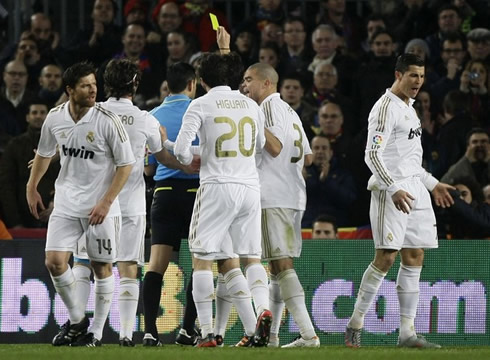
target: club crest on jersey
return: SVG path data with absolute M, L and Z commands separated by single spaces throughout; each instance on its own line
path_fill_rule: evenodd
M 95 139 L 95 134 L 91 131 L 89 131 L 86 137 L 87 142 L 92 143 Z
M 380 145 L 382 143 L 383 139 L 381 135 L 375 135 L 373 138 L 373 143 L 377 145 Z

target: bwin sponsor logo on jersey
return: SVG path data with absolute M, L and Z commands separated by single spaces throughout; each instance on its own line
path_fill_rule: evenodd
M 86 150 L 84 146 L 82 146 L 81 149 L 77 148 L 70 148 L 66 147 L 63 143 L 62 148 L 63 154 L 66 156 L 77 157 L 83 159 L 93 159 L 95 155 L 94 151 Z
M 418 137 L 422 135 L 422 127 L 420 127 L 416 129 L 410 129 L 408 137 L 409 141 L 410 140 L 416 137 Z

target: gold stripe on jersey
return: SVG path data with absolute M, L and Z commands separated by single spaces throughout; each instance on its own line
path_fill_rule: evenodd
M 381 132 L 383 132 L 385 128 L 386 119 L 387 117 L 388 107 L 391 100 L 390 98 L 386 96 L 382 101 L 378 115 L 378 122 L 377 126 L 376 131 Z
M 53 113 L 63 110 L 66 104 L 66 102 L 63 103 L 53 108 L 49 111 L 49 113 Z
M 378 231 L 380 238 L 380 244 L 383 245 L 384 243 L 384 233 L 383 229 L 384 225 L 384 218 L 386 203 L 386 191 L 380 191 L 379 197 L 378 212 Z
M 261 215 L 262 237 L 262 250 L 263 252 L 262 257 L 265 258 L 270 258 L 272 253 L 271 250 L 270 238 L 269 237 L 267 222 L 267 213 L 266 209 L 262 209 Z
M 271 102 L 270 100 L 263 104 L 263 110 L 265 117 L 265 127 L 270 127 L 274 125 L 274 124 L 271 107 Z
M 393 180 L 385 170 L 382 165 L 380 160 L 379 160 L 377 151 L 370 151 L 369 153 L 369 157 L 375 168 L 378 174 L 385 183 L 387 186 L 391 186 L 394 182 Z
M 197 229 L 199 221 L 199 215 L 201 206 L 202 198 L 202 194 L 204 190 L 204 186 L 201 186 L 198 191 L 196 195 L 193 212 L 191 222 L 189 237 L 189 244 L 191 244 L 195 241 L 197 233 Z
M 123 126 L 118 116 L 115 114 L 109 111 L 98 104 L 96 104 L 94 108 L 110 118 L 115 126 L 121 142 L 124 142 L 128 140 L 128 138 Z

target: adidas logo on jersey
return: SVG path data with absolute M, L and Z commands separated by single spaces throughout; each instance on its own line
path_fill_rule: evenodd
M 77 148 L 70 148 L 66 147 L 63 143 L 62 148 L 63 154 L 66 156 L 77 157 L 83 159 L 93 159 L 95 155 L 94 151 L 86 150 L 84 146 L 82 146 L 81 149 Z

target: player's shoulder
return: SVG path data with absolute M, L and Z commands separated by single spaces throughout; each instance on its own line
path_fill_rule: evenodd
M 49 115 L 54 116 L 52 115 L 60 114 L 62 113 L 66 106 L 68 106 L 68 102 L 65 102 L 51 109 L 48 114 Z
M 110 118 L 111 120 L 115 120 L 115 119 L 119 120 L 119 117 L 112 111 L 108 108 L 106 104 L 102 103 L 96 103 L 94 107 L 95 115 L 102 118 Z

